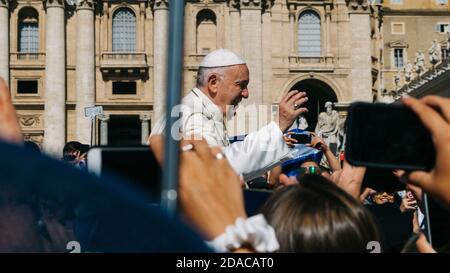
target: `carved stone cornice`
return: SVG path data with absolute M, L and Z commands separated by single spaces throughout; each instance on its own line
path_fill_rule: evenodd
M 370 7 L 372 15 L 375 19 L 382 20 L 383 18 L 383 10 L 382 5 L 371 5 Z
M 349 9 L 349 12 L 368 12 L 369 10 L 369 4 L 367 0 L 346 0 L 347 5 Z
M 263 0 L 262 3 L 262 5 L 263 13 L 268 12 L 270 13 L 271 12 L 271 8 L 272 8 L 274 4 L 274 0 Z
M 240 7 L 240 0 L 228 0 L 227 2 L 228 4 L 228 8 L 229 6 L 230 11 L 239 11 Z
M 297 13 L 297 5 L 295 4 L 288 4 L 289 17 L 295 18 Z
M 21 126 L 26 127 L 36 127 L 41 124 L 40 120 L 40 116 L 38 115 L 18 115 L 19 122 Z
M 65 1 L 63 0 L 44 0 L 44 6 L 47 8 L 56 7 L 60 8 L 64 8 L 65 6 Z
M 109 114 L 103 114 L 98 117 L 101 122 L 109 122 L 110 116 Z
M 106 18 L 108 18 L 110 14 L 109 13 L 109 3 L 105 1 L 104 3 L 103 1 L 103 8 L 102 6 L 103 14 Z
M 139 11 L 142 17 L 143 16 L 145 19 L 146 15 L 146 7 L 145 2 L 140 2 L 139 5 Z
M 151 119 L 150 115 L 146 114 L 141 114 L 140 117 L 141 122 L 147 122 L 151 120 Z
M 94 10 L 95 3 L 94 0 L 77 0 L 76 7 L 77 10 L 84 10 L 82 9 Z
M 325 17 L 329 19 L 331 18 L 331 12 L 332 6 L 331 4 L 327 4 L 326 6 L 325 4 Z
M 9 4 L 10 0 L 0 0 L 0 7 L 9 8 Z
M 289 13 L 289 17 L 295 18 L 296 16 L 296 11 L 294 10 L 290 10 Z
M 240 8 L 241 10 L 246 9 L 261 9 L 262 7 L 262 0 L 241 0 L 240 3 Z
M 158 10 L 165 9 L 169 9 L 169 0 L 151 0 L 151 2 L 150 3 L 153 10 L 153 11 Z

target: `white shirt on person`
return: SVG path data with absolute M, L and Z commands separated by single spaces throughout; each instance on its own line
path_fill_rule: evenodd
M 178 117 L 181 113 L 181 118 L 177 121 L 175 125 L 171 130 L 172 136 L 178 138 L 182 135 L 188 136 L 193 135 L 200 136 L 205 139 L 209 146 L 221 146 L 224 153 L 230 164 L 237 174 L 243 174 L 244 180 L 248 181 L 259 176 L 279 164 L 292 158 L 289 148 L 284 141 L 283 133 L 275 122 L 271 122 L 267 125 L 256 131 L 247 135 L 243 141 L 237 142 L 230 144 L 229 137 L 227 133 L 223 112 L 198 88 L 193 88 L 190 93 L 183 98 L 181 107 L 171 111 L 172 115 Z M 157 122 L 150 135 L 157 135 L 164 134 L 164 130 L 166 122 L 165 116 Z

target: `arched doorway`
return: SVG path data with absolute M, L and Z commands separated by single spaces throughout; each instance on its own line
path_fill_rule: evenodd
M 306 106 L 310 112 L 304 115 L 309 125 L 307 129 L 309 131 L 314 131 L 316 126 L 319 113 L 325 111 L 325 102 L 330 101 L 334 103 L 338 101 L 336 94 L 330 86 L 324 82 L 316 79 L 307 79 L 299 82 L 294 85 L 290 90 L 298 90 L 307 93 L 308 99 Z

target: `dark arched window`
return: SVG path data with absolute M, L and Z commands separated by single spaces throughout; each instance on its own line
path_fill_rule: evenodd
M 114 13 L 112 23 L 112 50 L 115 52 L 134 52 L 136 49 L 136 17 L 134 13 L 131 9 L 127 8 L 120 8 Z
M 197 15 L 196 22 L 196 37 L 197 53 L 202 54 L 206 54 L 211 51 L 217 49 L 217 29 L 216 16 L 214 12 L 208 9 L 205 9 L 200 11 Z
M 309 10 L 304 12 L 299 16 L 298 25 L 298 52 L 299 56 L 304 57 L 321 57 L 321 25 L 320 16 L 314 11 Z
M 39 52 L 39 17 L 38 13 L 35 9 L 30 7 L 26 7 L 19 11 L 18 32 L 18 52 L 25 53 L 35 53 Z

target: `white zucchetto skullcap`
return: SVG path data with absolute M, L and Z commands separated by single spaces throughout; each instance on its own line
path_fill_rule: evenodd
M 246 63 L 240 56 L 233 52 L 229 50 L 225 49 L 218 49 L 211 52 L 207 55 L 204 58 L 200 65 L 200 67 L 212 68 L 217 67 L 231 66 L 235 65 L 246 64 Z

